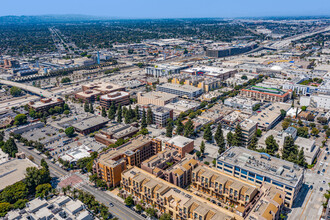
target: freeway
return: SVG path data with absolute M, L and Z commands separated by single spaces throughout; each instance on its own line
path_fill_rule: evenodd
M 54 95 L 50 92 L 33 86 L 26 85 L 22 83 L 19 83 L 6 80 L 0 80 L 0 84 L 6 84 L 4 85 L 14 86 L 22 89 L 26 91 L 28 91 L 34 94 L 45 97 L 50 97 Z
M 106 193 L 85 183 L 86 184 L 82 184 L 79 188 L 94 195 L 96 200 L 102 203 L 108 207 L 110 212 L 119 219 L 126 220 L 144 219 L 143 217 L 139 215 L 129 208 L 125 206 L 122 202 Z M 48 159 L 44 158 L 44 156 L 40 155 L 33 150 L 28 149 L 20 143 L 16 143 L 19 150 L 19 151 L 27 153 L 26 154 L 26 156 L 33 156 L 34 160 L 36 163 L 40 164 L 41 159 L 45 159 L 49 166 L 49 169 L 52 176 L 58 178 L 69 175 L 69 172 L 66 171 L 54 164 Z M 110 201 L 115 206 L 111 207 L 109 205 Z

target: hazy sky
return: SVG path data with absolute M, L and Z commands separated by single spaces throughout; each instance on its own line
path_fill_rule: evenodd
M 313 15 L 330 15 L 330 0 L 237 0 L 115 0 L 24 0 L 1 0 L 0 9 L 0 16 L 7 15 L 32 15 L 55 14 L 77 14 L 105 16 L 124 18 L 172 18 L 195 17 L 229 17 L 252 16 L 290 16 Z

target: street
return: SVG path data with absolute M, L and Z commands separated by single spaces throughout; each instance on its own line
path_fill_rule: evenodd
M 315 219 L 319 219 L 321 216 L 323 207 L 322 204 L 325 200 L 323 195 L 329 188 L 328 184 L 330 181 L 329 163 L 329 159 L 324 160 L 326 153 L 325 148 L 322 148 L 319 156 L 318 161 L 312 169 L 307 169 L 305 175 L 305 183 L 303 187 L 298 195 L 291 211 L 288 215 L 288 219 L 296 220 Z M 325 172 L 322 172 L 324 168 Z M 320 172 L 318 175 L 318 170 Z
M 127 207 L 120 201 L 106 193 L 91 186 L 87 183 L 86 182 L 79 187 L 79 188 L 94 195 L 96 200 L 102 203 L 108 207 L 110 212 L 116 217 L 120 219 L 127 220 L 144 219 L 143 217 L 139 215 L 129 208 Z M 45 159 L 49 166 L 50 174 L 51 172 L 52 177 L 58 178 L 69 175 L 69 172 L 66 171 L 54 164 L 48 159 L 45 158 L 34 151 L 28 149 L 20 143 L 16 143 L 18 148 L 20 152 L 25 152 L 27 157 L 31 155 L 34 159 L 34 163 L 40 164 L 41 159 Z M 110 202 L 114 204 L 114 206 L 112 207 L 108 206 Z

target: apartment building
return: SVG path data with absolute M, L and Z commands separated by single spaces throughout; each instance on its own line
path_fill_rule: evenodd
M 270 184 L 286 193 L 284 204 L 289 207 L 291 207 L 302 186 L 304 177 L 304 169 L 295 164 L 269 155 L 265 153 L 261 153 L 241 147 L 232 147 L 226 151 L 217 158 L 217 163 L 216 165 L 219 171 L 246 181 L 253 184 L 260 186 L 265 183 Z
M 100 130 L 100 132 L 96 134 L 95 135 L 94 137 L 96 141 L 103 144 L 109 146 L 107 145 L 113 144 L 119 139 L 124 139 L 130 137 L 131 137 L 139 131 L 139 129 L 133 126 L 124 124 L 115 124 L 107 128 Z
M 143 114 L 143 109 L 146 113 L 149 107 L 151 109 L 153 122 L 152 123 L 161 127 L 165 127 L 167 124 L 167 120 L 171 118 L 172 120 L 173 118 L 173 110 L 162 106 L 158 106 L 150 104 L 148 105 L 141 105 L 139 109 L 140 118 L 142 118 Z
M 310 96 L 301 96 L 300 99 L 300 104 L 303 106 L 309 106 L 315 108 L 321 108 L 329 110 L 330 108 L 330 95 L 322 94 L 314 94 Z
M 191 187 L 196 191 L 207 197 L 215 203 L 222 207 L 226 206 L 234 207 L 235 213 L 241 216 L 245 216 L 251 209 L 259 196 L 259 192 L 257 187 L 252 184 L 230 176 L 205 166 L 199 166 L 192 171 L 192 182 Z
M 131 139 L 128 143 L 122 145 L 116 148 L 112 148 L 104 152 L 100 153 L 98 157 L 94 160 L 93 172 L 97 174 L 99 178 L 101 178 L 111 187 L 119 185 L 122 172 L 128 168 L 126 167 L 136 166 L 140 167 L 142 162 L 147 159 L 161 151 L 161 142 L 153 139 L 146 136 L 140 135 L 135 138 Z
M 193 98 L 197 97 L 203 93 L 203 89 L 188 85 L 174 84 L 168 83 L 164 83 L 166 84 L 158 85 L 157 84 L 156 90 L 162 92 L 164 92 L 180 96 L 181 97 L 185 97 L 193 99 Z
M 129 105 L 130 103 L 130 95 L 128 92 L 120 91 L 115 91 L 117 92 L 112 92 L 101 96 L 100 99 L 100 104 L 102 108 L 109 109 L 113 103 L 116 107 L 120 104 L 122 106 Z
M 248 220 L 265 220 L 272 219 L 277 220 L 281 219 L 280 216 L 282 209 L 283 211 L 285 193 L 268 184 L 265 184 L 260 190 L 261 197 L 245 219 Z
M 167 104 L 178 101 L 178 96 L 176 95 L 163 92 L 152 91 L 152 92 L 145 93 L 139 92 L 137 95 L 137 103 L 139 104 L 146 105 L 151 104 L 159 106 L 164 106 Z
M 284 102 L 288 100 L 291 96 L 291 92 L 292 90 L 287 91 L 289 92 L 285 92 L 279 89 L 262 87 L 260 86 L 251 86 L 250 88 L 244 89 L 241 90 L 241 95 L 245 97 L 251 98 L 262 101 L 277 102 Z
M 64 100 L 61 98 L 55 98 L 57 99 L 49 98 L 43 98 L 39 100 L 41 101 L 36 101 L 38 102 L 31 101 L 28 103 L 29 107 L 33 109 L 38 112 L 41 111 L 47 111 L 51 108 L 58 106 L 62 107 L 64 104 Z
M 177 150 L 173 149 L 166 149 L 146 160 L 141 164 L 141 169 L 142 169 L 177 186 L 184 188 L 191 183 L 191 173 L 194 168 L 197 167 L 198 163 L 194 155 L 187 155 L 182 160 Z
M 174 149 L 178 151 L 181 158 L 184 158 L 186 154 L 187 154 L 193 151 L 194 149 L 194 141 L 191 139 L 178 135 L 165 142 L 165 148 Z
M 122 173 L 121 185 L 122 189 L 120 192 L 124 198 L 131 196 L 136 204 L 140 203 L 144 200 L 144 204 L 142 204 L 145 208 L 152 207 L 157 210 L 157 215 L 160 216 L 164 213 L 169 213 L 173 219 L 181 219 L 222 220 L 235 220 L 233 219 L 241 220 L 243 218 L 202 198 L 195 195 L 168 182 L 160 178 L 156 178 L 151 174 L 143 170 L 136 167 L 132 167 Z
M 202 88 L 204 92 L 207 92 L 220 88 L 222 84 L 222 80 L 218 78 L 210 77 L 193 76 L 185 74 L 183 74 L 173 78 L 171 82 L 174 84 L 179 84 L 183 83 L 185 85 L 190 85 L 198 88 Z

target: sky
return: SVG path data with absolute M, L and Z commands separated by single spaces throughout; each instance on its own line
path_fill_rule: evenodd
M 76 14 L 102 16 L 122 18 L 191 18 L 214 17 L 251 17 L 274 16 L 303 16 L 330 15 L 330 0 L 237 0 L 115 0 L 24 0 L 2 0 L 0 6 L 0 16 L 11 15 L 34 15 L 57 14 Z

